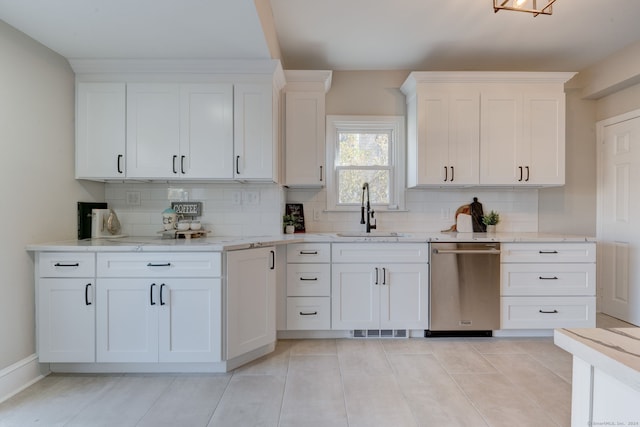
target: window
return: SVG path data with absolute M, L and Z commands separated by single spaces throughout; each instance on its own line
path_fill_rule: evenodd
M 365 182 L 369 183 L 370 202 L 378 210 L 396 210 L 403 208 L 404 200 L 404 141 L 404 118 L 400 116 L 327 116 L 327 164 L 330 169 L 327 175 L 327 210 L 357 210 L 362 204 L 362 187 Z

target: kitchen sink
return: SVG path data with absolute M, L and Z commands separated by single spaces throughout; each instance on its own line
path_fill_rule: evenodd
M 408 236 L 405 234 L 394 232 L 373 232 L 369 233 L 363 232 L 346 232 L 342 233 L 337 233 L 336 236 L 339 237 L 352 237 L 350 238 L 358 237 L 363 238 L 361 237 L 372 238 L 397 238 L 404 237 Z

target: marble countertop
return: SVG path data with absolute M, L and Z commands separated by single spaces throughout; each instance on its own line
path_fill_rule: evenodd
M 554 340 L 555 344 L 582 360 L 611 376 L 628 385 L 634 389 L 640 392 L 640 328 L 578 328 L 576 329 L 555 329 L 554 334 Z
M 35 244 L 28 245 L 26 249 L 30 251 L 87 251 L 92 252 L 156 251 L 219 251 L 245 249 L 253 247 L 305 242 L 350 243 L 349 242 L 385 243 L 472 242 L 492 241 L 499 242 L 546 242 L 550 243 L 573 242 L 595 242 L 595 238 L 586 236 L 538 233 L 398 233 L 379 231 L 368 234 L 355 232 L 333 233 L 305 233 L 242 237 L 226 236 L 186 239 L 162 239 L 158 237 L 128 237 L 74 240 Z

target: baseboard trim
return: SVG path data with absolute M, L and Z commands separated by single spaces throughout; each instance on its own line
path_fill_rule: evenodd
M 36 353 L 25 358 L 4 369 L 0 370 L 0 403 L 10 398 L 21 391 L 45 377 L 48 372 L 43 372 Z

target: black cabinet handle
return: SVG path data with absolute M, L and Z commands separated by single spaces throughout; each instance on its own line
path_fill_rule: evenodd
M 89 300 L 88 296 L 89 290 L 90 285 L 91 287 L 91 283 L 87 283 L 85 287 L 85 305 L 92 305 L 92 304 Z
M 383 279 L 382 284 L 382 285 L 386 285 L 386 268 L 382 268 Z
M 239 163 L 240 157 L 238 154 L 236 157 L 236 174 L 238 175 L 240 174 L 239 167 Z
M 555 309 L 551 311 L 539 310 L 540 313 L 547 314 L 556 314 L 559 312 Z
M 55 267 L 78 267 L 79 265 L 79 263 L 67 264 L 59 263 L 59 262 L 54 264 Z
M 449 167 L 451 168 L 451 177 L 450 181 L 453 182 L 454 180 L 454 168 L 453 166 Z
M 448 170 L 447 166 L 444 166 L 445 175 L 444 182 L 448 181 Z
M 160 287 L 160 305 L 163 306 L 165 305 L 165 302 L 163 300 L 163 290 L 166 285 L 163 282 Z
M 323 166 L 321 166 L 319 167 L 320 171 L 320 182 L 323 182 Z
M 154 282 L 150 287 L 150 305 L 152 306 L 156 305 L 156 304 L 153 298 L 153 289 L 156 285 Z
M 526 177 L 525 181 L 527 181 L 528 183 L 530 176 L 530 171 L 529 166 L 527 166 L 525 167 L 526 171 Z
M 271 264 L 270 269 L 273 270 L 275 269 L 275 251 L 271 250 L 270 252 L 271 256 Z
M 523 179 L 523 168 L 522 166 L 518 166 L 519 170 L 519 177 L 518 181 L 521 182 Z
M 377 267 L 375 269 L 375 283 L 373 284 L 378 285 L 379 283 L 379 279 L 378 274 L 379 276 L 379 271 Z
M 313 278 L 308 278 L 300 277 L 299 280 L 302 281 L 318 281 L 318 278 L 317 277 Z
M 541 250 L 540 249 L 539 254 L 558 254 L 558 251 L 554 250 L 548 251 Z
M 299 254 L 302 255 L 317 255 L 318 253 L 318 251 L 299 251 Z
M 173 173 L 176 174 L 178 173 L 176 167 L 176 165 L 177 155 L 173 155 L 172 158 L 173 159 L 172 162 Z
M 314 312 L 300 312 L 298 313 L 302 316 L 307 316 L 316 315 L 319 313 L 316 311 Z
M 117 172 L 120 174 L 124 173 L 123 172 L 121 166 L 121 161 L 123 157 L 121 154 L 117 156 Z
M 171 264 L 170 262 L 157 264 L 149 262 L 147 265 L 149 267 L 166 267 L 171 266 Z
M 555 276 L 551 277 L 547 277 L 539 276 L 539 279 L 542 280 L 558 280 L 558 277 Z
M 181 173 L 184 174 L 185 174 L 184 164 L 185 158 L 187 156 L 182 155 L 181 158 L 180 163 L 181 169 Z

